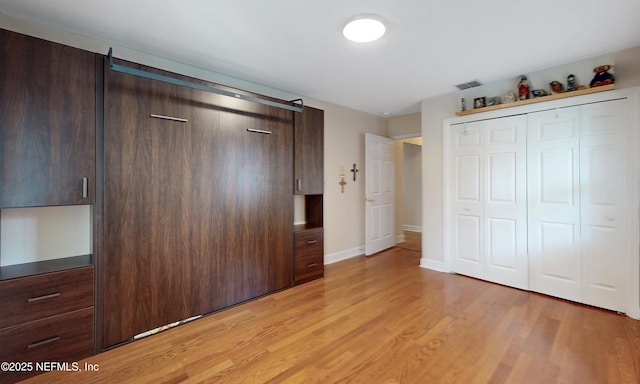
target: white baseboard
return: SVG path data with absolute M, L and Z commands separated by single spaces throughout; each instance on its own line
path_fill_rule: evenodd
M 397 235 L 396 238 L 396 243 L 404 242 L 406 239 L 404 235 Z
M 440 261 L 430 260 L 432 259 L 421 258 L 419 267 L 429 269 L 441 272 L 448 272 L 445 267 L 445 266 L 444 262 Z
M 422 228 L 421 226 L 405 225 L 407 224 L 403 225 L 403 230 L 413 232 L 417 232 L 421 233 L 422 232 Z
M 329 254 L 325 254 L 324 259 L 324 265 L 330 264 L 348 259 L 365 254 L 364 253 L 364 245 L 359 247 L 358 247 L 347 250 Z

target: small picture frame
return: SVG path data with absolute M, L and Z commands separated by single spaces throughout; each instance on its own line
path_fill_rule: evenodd
M 480 97 L 474 99 L 474 109 L 482 108 L 486 106 L 486 97 Z
M 492 106 L 500 104 L 500 97 L 490 97 L 486 99 L 486 106 Z

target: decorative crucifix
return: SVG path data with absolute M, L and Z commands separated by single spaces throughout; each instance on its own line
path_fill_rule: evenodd
M 339 183 L 338 183 L 341 187 L 341 193 L 344 193 L 344 186 L 347 184 L 345 180 L 344 181 L 344 177 L 341 177 L 341 179 Z
M 360 171 L 356 168 L 356 164 L 354 162 L 353 167 L 353 168 L 349 171 L 353 173 L 353 181 L 356 181 L 356 173 Z

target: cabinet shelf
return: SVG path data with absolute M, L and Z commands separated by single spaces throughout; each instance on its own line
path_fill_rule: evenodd
M 456 116 L 464 116 L 484 112 L 520 106 L 538 103 L 548 101 L 562 99 L 572 97 L 607 91 L 615 89 L 615 84 L 609 85 L 561 93 L 530 99 L 516 101 L 511 103 L 501 104 L 480 108 L 470 110 L 455 112 Z
M 93 264 L 92 255 L 81 255 L 71 257 L 35 262 L 0 267 L 0 281 L 12 279 L 65 270 L 89 266 Z

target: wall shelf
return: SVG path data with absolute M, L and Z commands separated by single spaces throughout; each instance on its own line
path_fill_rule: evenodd
M 523 100 L 505 104 L 501 104 L 464 111 L 456 112 L 456 116 L 463 116 L 490 111 L 519 106 L 560 99 L 584 95 L 606 91 L 613 90 L 615 89 L 615 84 L 611 84 L 605 86 L 583 89 L 570 92 L 559 93 L 541 97 Z

